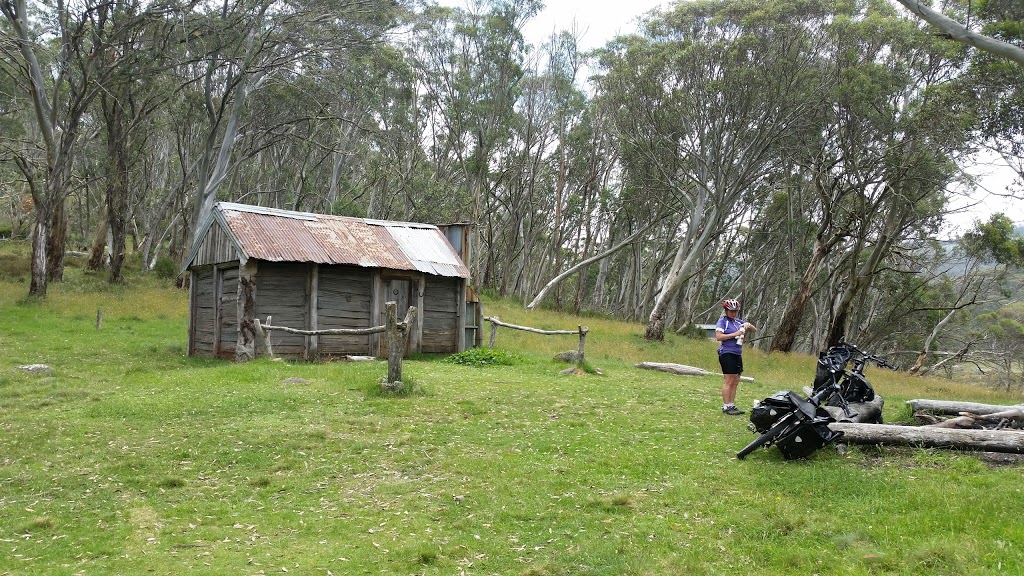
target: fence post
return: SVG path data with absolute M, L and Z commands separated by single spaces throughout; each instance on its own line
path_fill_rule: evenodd
M 577 362 L 577 366 L 582 366 L 584 363 L 584 348 L 586 335 L 589 329 L 581 325 L 578 325 L 579 335 L 578 358 Z
M 489 343 L 489 348 L 493 349 L 495 345 L 497 331 L 499 318 L 495 316 L 490 318 L 489 319 L 491 323 L 491 327 Z
M 258 318 L 254 318 L 254 325 L 256 334 L 260 339 L 263 345 L 266 356 L 272 359 L 274 358 L 270 337 L 270 332 L 264 329 Z M 268 316 L 266 322 L 268 326 L 272 325 L 272 316 Z
M 387 378 L 383 386 L 385 391 L 393 391 L 401 386 L 402 370 L 402 358 L 404 354 L 404 343 L 399 330 L 397 316 L 397 302 L 391 301 L 385 303 L 386 328 L 388 347 L 388 371 Z

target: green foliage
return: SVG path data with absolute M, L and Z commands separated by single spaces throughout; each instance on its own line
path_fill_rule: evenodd
M 463 352 L 451 355 L 445 358 L 444 362 L 458 365 L 479 367 L 492 366 L 512 366 L 522 361 L 522 358 L 515 354 L 496 349 L 486 348 L 473 348 Z
M 152 271 L 155 273 L 158 278 L 165 279 L 172 279 L 178 276 L 179 270 L 179 266 L 173 259 L 165 257 L 158 258 Z
M 334 215 L 362 218 L 366 218 L 366 212 L 364 208 L 353 200 L 347 198 L 343 198 L 336 201 L 329 212 Z
M 975 229 L 964 235 L 963 242 L 969 253 L 976 255 L 997 263 L 1019 267 L 1024 267 L 1024 236 L 1016 232 L 1012 221 L 1004 213 L 996 213 L 991 216 L 988 222 L 976 222 Z

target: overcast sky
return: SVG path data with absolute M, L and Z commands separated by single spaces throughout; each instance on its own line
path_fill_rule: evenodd
M 547 0 L 545 9 L 527 24 L 524 30 L 524 35 L 530 44 L 539 45 L 553 32 L 572 29 L 574 23 L 582 34 L 581 47 L 586 50 L 602 46 L 617 34 L 629 33 L 635 30 L 635 19 L 642 14 L 654 8 L 662 7 L 666 2 L 654 0 Z M 465 0 L 436 0 L 439 5 L 466 8 L 470 4 Z
M 529 42 L 538 44 L 555 31 L 572 29 L 574 22 L 581 33 L 581 48 L 587 50 L 602 46 L 616 35 L 630 33 L 636 30 L 635 20 L 639 16 L 655 8 L 663 7 L 666 3 L 658 0 L 550 0 L 546 8 L 524 28 L 524 34 Z M 451 0 L 457 5 L 458 0 Z

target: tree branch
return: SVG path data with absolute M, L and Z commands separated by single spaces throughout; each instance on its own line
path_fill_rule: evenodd
M 657 217 L 652 219 L 648 225 L 631 235 L 617 245 L 604 252 L 582 261 L 551 280 L 537 295 L 527 307 L 532 310 L 541 302 L 549 290 L 555 286 L 559 282 L 572 274 L 578 270 L 594 262 L 610 256 L 631 243 L 638 237 L 651 229 L 665 217 L 665 213 Z
M 925 21 L 957 41 L 990 53 L 1010 60 L 1024 66 L 1024 49 L 969 30 L 966 26 L 939 13 L 926 6 L 922 5 L 919 0 L 895 0 Z

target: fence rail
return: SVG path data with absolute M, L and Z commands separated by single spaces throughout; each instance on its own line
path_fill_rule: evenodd
M 494 348 L 498 327 L 501 326 L 517 330 L 546 335 L 579 335 L 579 342 L 576 360 L 576 365 L 582 365 L 584 362 L 584 353 L 585 341 L 589 328 L 585 326 L 579 325 L 577 330 L 547 330 L 502 322 L 499 317 L 485 317 L 484 320 L 489 321 L 491 325 L 489 344 L 489 348 Z
M 261 324 L 258 318 L 254 322 L 257 334 L 263 345 L 266 355 L 273 359 L 274 355 L 269 332 L 278 331 L 309 336 L 334 335 L 366 335 L 386 332 L 388 336 L 388 372 L 386 380 L 382 386 L 387 390 L 395 390 L 401 386 L 402 370 L 402 361 L 411 325 L 417 313 L 416 307 L 409 306 L 404 320 L 397 321 L 397 302 L 385 302 L 385 325 L 366 328 L 307 330 L 271 325 L 272 317 L 268 316 L 265 324 Z

